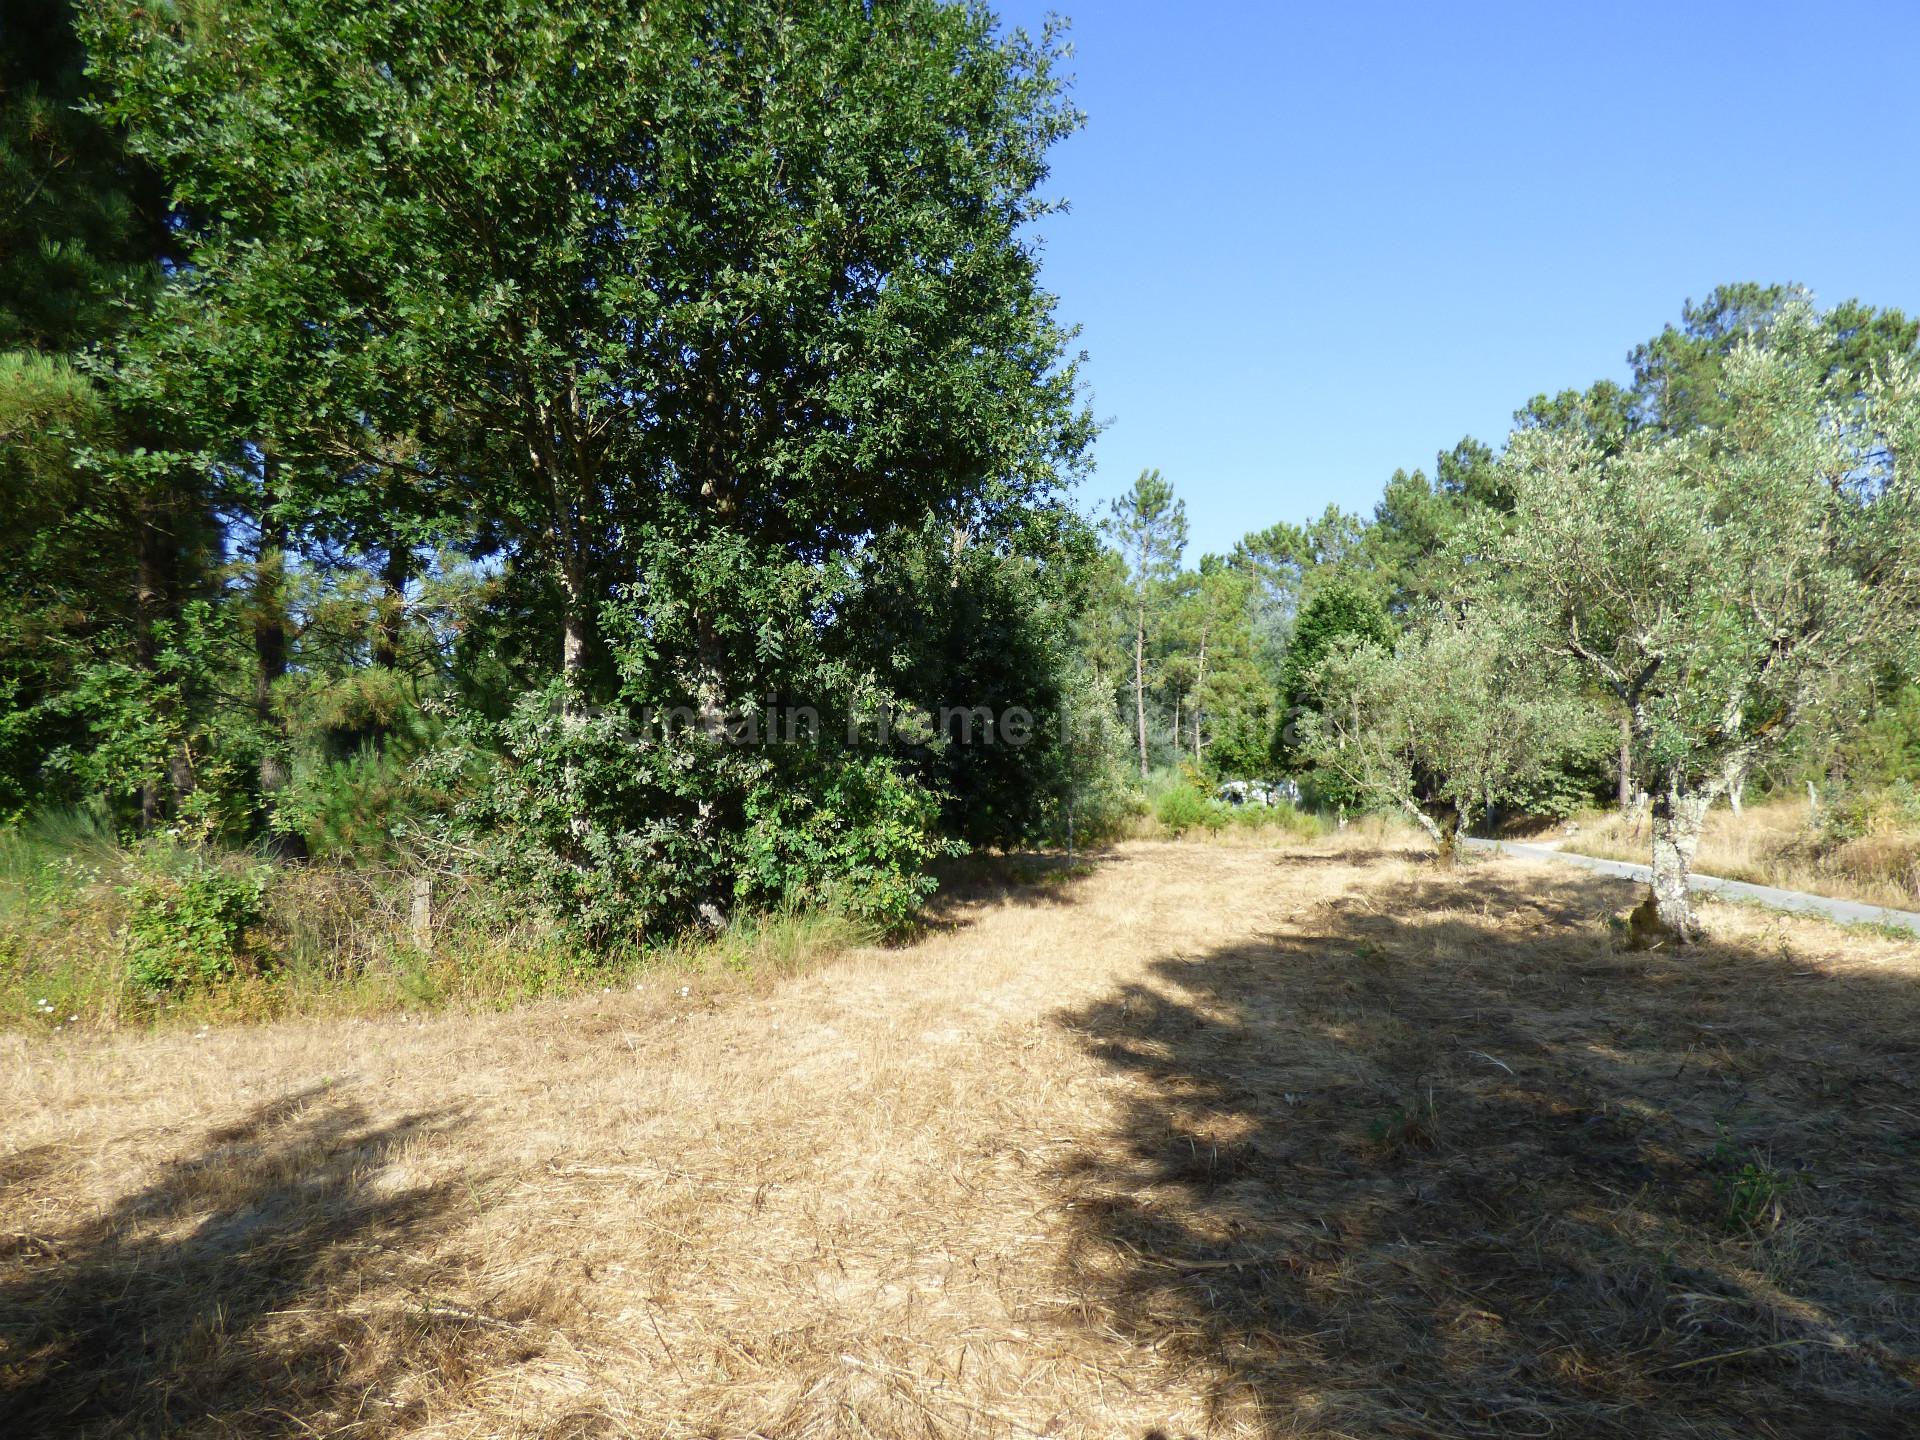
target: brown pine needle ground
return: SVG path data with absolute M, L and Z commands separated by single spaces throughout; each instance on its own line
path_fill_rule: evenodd
M 1688 957 L 1616 951 L 1606 921 L 1634 897 L 1612 884 L 1509 861 L 1438 875 L 1417 856 L 1347 842 L 1290 850 L 1132 843 L 1078 877 L 986 895 L 951 909 L 950 928 L 904 950 L 868 951 L 768 984 L 659 977 L 637 989 L 484 1017 L 305 1023 L 133 1037 L 0 1039 L 7 1123 L 0 1161 L 0 1433 L 712 1437 L 1645 1436 L 1920 1434 L 1920 960 L 1908 943 L 1730 907 L 1709 910 L 1716 943 Z

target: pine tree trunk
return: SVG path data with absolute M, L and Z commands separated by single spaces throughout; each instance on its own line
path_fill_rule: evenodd
M 179 540 L 176 532 L 177 508 L 170 496 L 149 494 L 139 502 L 135 518 L 137 541 L 134 646 L 135 665 L 158 689 L 160 644 L 158 625 L 173 616 L 177 603 Z M 191 766 L 183 751 L 178 749 L 167 758 L 166 784 L 157 776 L 142 781 L 140 796 L 141 830 L 150 830 L 170 814 L 192 784 Z
M 1146 717 L 1144 703 L 1144 604 L 1136 609 L 1135 677 L 1134 684 L 1140 777 L 1145 780 L 1149 772 Z
M 397 669 L 399 664 L 406 598 L 406 589 L 411 577 L 412 552 L 410 547 L 396 537 L 389 544 L 382 570 L 382 593 L 373 644 L 372 658 L 375 665 L 390 670 Z
M 259 764 L 258 778 L 261 795 L 272 795 L 288 782 L 287 761 L 281 747 L 284 728 L 275 716 L 274 687 L 286 675 L 288 660 L 288 631 L 285 604 L 285 551 L 288 537 L 285 522 L 272 517 L 273 496 L 270 489 L 264 498 L 254 570 L 252 605 L 256 668 L 254 702 L 255 716 L 265 740 Z M 272 470 L 269 461 L 268 480 L 271 486 Z
M 1691 943 L 1699 937 L 1699 927 L 1691 902 L 1689 879 L 1704 819 L 1712 797 L 1709 793 L 1685 790 L 1677 780 L 1671 780 L 1652 801 L 1652 894 L 1659 922 L 1681 944 Z
M 1207 647 L 1207 630 L 1204 624 L 1201 631 L 1192 706 L 1194 738 L 1193 751 L 1196 764 L 1201 763 L 1203 745 L 1200 695 L 1204 682 Z

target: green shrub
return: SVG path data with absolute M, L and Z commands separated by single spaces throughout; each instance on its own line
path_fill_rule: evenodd
M 156 847 L 141 858 L 132 880 L 121 891 L 128 905 L 128 969 L 133 982 L 148 991 L 163 992 L 197 984 L 216 984 L 233 978 L 250 954 L 248 932 L 261 923 L 268 872 L 263 866 L 231 871 L 198 852 L 167 852 Z
M 741 840 L 735 884 L 736 897 L 752 906 L 791 909 L 817 904 L 893 929 L 905 924 L 936 886 L 927 868 L 936 857 L 966 852 L 964 842 L 942 840 L 937 833 L 941 799 L 912 780 L 891 758 L 849 755 L 841 765 L 804 790 L 773 783 L 758 786 L 746 804 L 747 829 Z
M 393 745 L 383 751 L 370 745 L 341 760 L 310 759 L 297 765 L 289 782 L 275 797 L 270 826 L 277 833 L 298 837 L 311 856 L 364 863 L 392 859 L 411 824 L 444 808 L 446 798 L 428 782 L 418 758 Z
M 734 913 L 821 904 L 891 926 L 904 921 L 934 886 L 927 869 L 933 859 L 965 848 L 937 833 L 942 799 L 894 756 L 816 745 L 731 746 L 696 731 L 666 734 L 613 708 L 560 717 L 558 689 L 526 699 L 497 728 L 458 723 L 487 769 L 455 811 L 456 845 L 521 910 L 557 919 L 592 950 L 616 952 L 655 944 L 691 927 L 709 928 Z
M 1163 790 L 1156 802 L 1155 815 L 1162 827 L 1170 834 L 1177 837 L 1196 827 L 1216 832 L 1229 822 L 1229 811 L 1187 784 Z

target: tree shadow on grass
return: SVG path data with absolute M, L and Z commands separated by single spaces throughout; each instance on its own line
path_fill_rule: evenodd
M 1064 852 L 1032 851 L 978 852 L 940 862 L 933 870 L 938 886 L 923 904 L 918 918 L 923 929 L 955 928 L 971 922 L 982 906 L 1017 904 L 1067 907 L 1078 903 L 1077 887 L 1100 867 L 1127 863 L 1128 857 L 1109 848 L 1081 851 L 1070 859 Z
M 375 1433 L 425 1419 L 424 1406 L 395 1389 L 405 1370 L 454 1363 L 467 1346 L 471 1314 L 436 1310 L 430 1289 L 398 1304 L 407 1277 L 430 1284 L 430 1268 L 421 1260 L 465 1186 L 409 1185 L 393 1163 L 408 1140 L 457 1125 L 449 1114 L 416 1114 L 380 1126 L 318 1088 L 283 1097 L 207 1134 L 197 1154 L 171 1162 L 154 1181 L 101 1213 L 39 1235 L 9 1234 L 0 1258 L 0 1432 L 21 1436 L 213 1433 L 252 1436 L 308 1434 L 352 1423 L 356 1433 Z
M 1110 1144 L 1084 1148 L 1060 1174 L 1075 1232 L 1062 1268 L 1074 1324 L 1089 1317 L 1157 1350 L 1207 1393 L 1215 1423 L 1273 1435 L 1891 1436 L 1920 1434 L 1920 992 L 1915 971 L 1814 970 L 1781 944 L 1719 943 L 1682 956 L 1616 951 L 1604 923 L 1623 893 L 1605 880 L 1507 881 L 1481 872 L 1364 891 L 1317 910 L 1297 931 L 1153 966 L 1152 980 L 1060 1017 L 1094 1055 L 1133 1081 Z

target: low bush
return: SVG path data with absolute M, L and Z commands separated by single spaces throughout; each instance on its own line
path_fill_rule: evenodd
M 1155 803 L 1155 817 L 1168 834 L 1178 837 L 1196 828 L 1211 832 L 1219 830 L 1230 822 L 1231 816 L 1228 808 L 1207 797 L 1187 784 L 1162 790 Z
M 138 855 L 130 882 L 121 888 L 127 903 L 127 960 L 129 976 L 142 989 L 159 992 L 232 979 L 254 956 L 253 934 L 263 919 L 268 870 L 264 866 L 228 867 L 198 851 L 154 846 Z

